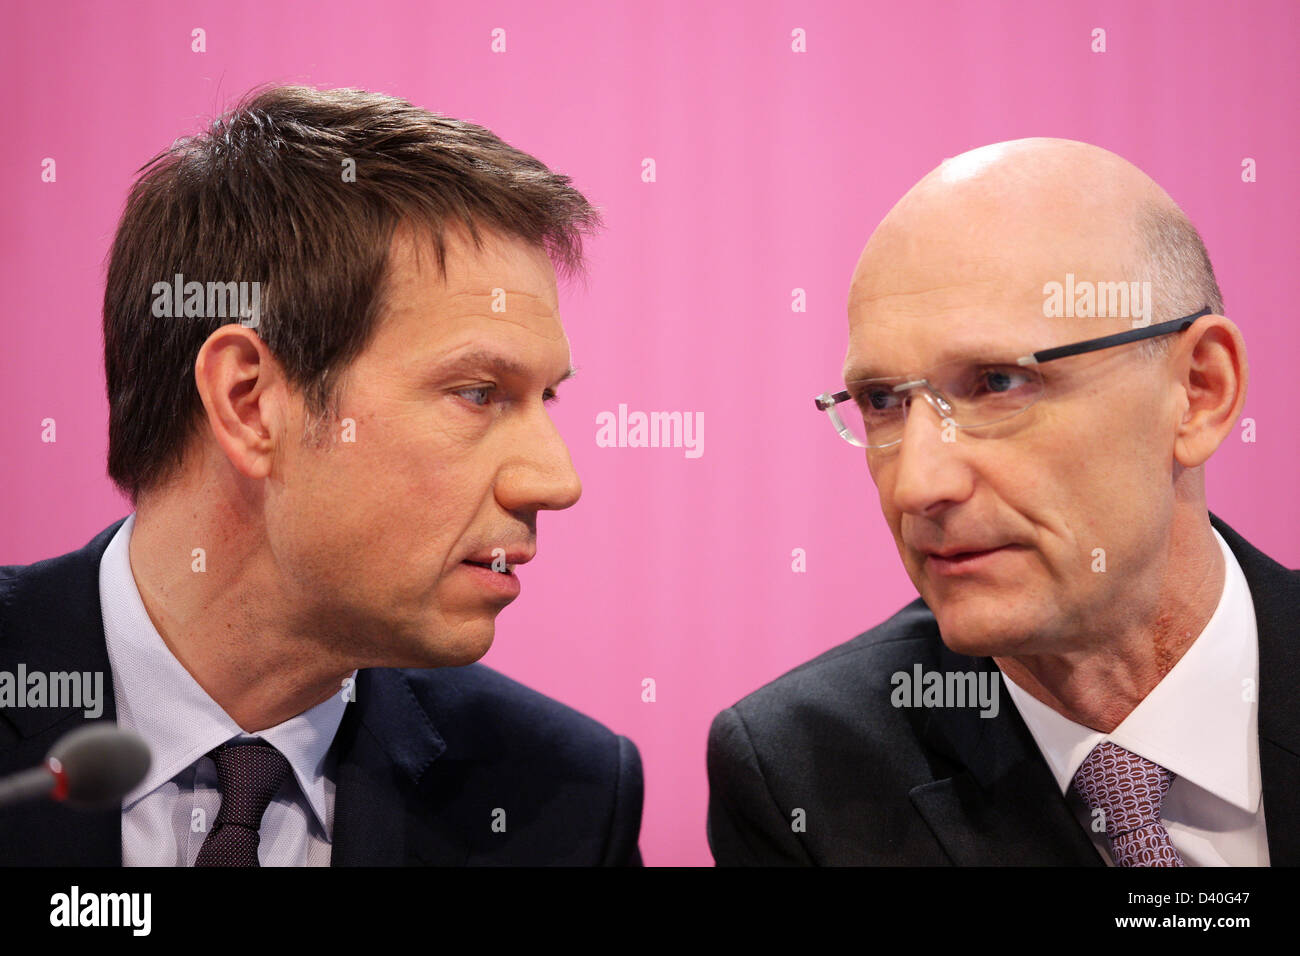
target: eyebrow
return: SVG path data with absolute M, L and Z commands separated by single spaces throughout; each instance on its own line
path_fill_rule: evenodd
M 979 359 L 1008 361 L 1013 362 L 1021 356 L 1031 354 L 1036 350 L 1030 347 L 1009 346 L 1005 343 L 974 342 L 948 346 L 942 349 L 937 358 L 929 362 L 922 368 L 913 368 L 906 371 L 885 373 L 877 365 L 867 362 L 855 365 L 845 370 L 843 378 L 846 383 L 870 379 L 900 377 L 929 369 L 952 360 L 969 357 Z
M 440 377 L 457 372 L 467 372 L 485 370 L 502 377 L 528 378 L 535 374 L 534 370 L 517 360 L 499 353 L 479 349 L 460 353 L 435 366 L 431 373 L 431 377 Z M 555 387 L 574 377 L 577 373 L 576 367 L 570 365 L 565 373 L 550 386 Z

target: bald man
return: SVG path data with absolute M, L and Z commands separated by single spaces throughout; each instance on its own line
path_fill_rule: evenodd
M 1206 509 L 1205 464 L 1232 435 L 1246 397 L 1248 366 L 1243 334 L 1226 317 L 1205 245 L 1171 198 L 1143 172 L 1108 151 L 1072 141 L 1033 139 L 988 146 L 945 161 L 904 196 L 870 237 L 851 282 L 844 387 L 817 397 L 817 406 L 843 441 L 846 468 L 865 460 L 899 556 L 920 597 L 878 626 L 762 687 L 716 717 L 709 734 L 709 841 L 718 864 L 1118 865 L 1123 866 L 1300 864 L 1300 627 L 1300 575 L 1262 554 Z

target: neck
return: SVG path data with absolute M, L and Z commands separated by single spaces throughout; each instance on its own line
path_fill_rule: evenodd
M 1226 565 L 1203 508 L 1199 518 L 1176 520 L 1162 561 L 1156 562 L 1133 590 L 1155 596 L 1141 612 L 1107 616 L 1112 619 L 1097 633 L 1071 645 L 1076 649 L 1063 653 L 1031 654 L 994 658 L 1003 673 L 1032 696 L 1074 722 L 1106 734 L 1113 731 L 1179 661 L 1208 624 L 1220 600 L 1226 580 Z
M 356 667 L 320 641 L 326 630 L 307 616 L 294 616 L 301 600 L 284 588 L 256 513 L 245 511 L 246 502 L 221 495 L 215 485 L 176 494 L 138 508 L 129 545 L 130 568 L 146 611 L 166 646 L 199 685 L 245 732 L 256 733 L 296 716 L 341 691 L 342 682 Z M 194 501 L 214 503 L 195 510 Z

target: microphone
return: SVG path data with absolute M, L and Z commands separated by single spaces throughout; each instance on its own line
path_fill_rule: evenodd
M 119 728 L 116 724 L 105 721 L 85 725 L 61 737 L 51 749 L 43 765 L 10 776 L 0 781 L 0 807 L 26 801 L 48 797 L 80 809 L 105 809 L 118 804 L 144 777 L 150 765 L 151 757 L 145 741 L 137 733 Z

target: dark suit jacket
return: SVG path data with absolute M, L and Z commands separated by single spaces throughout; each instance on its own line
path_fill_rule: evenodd
M 708 738 L 709 787 L 708 834 L 715 860 L 721 865 L 1102 865 L 1102 860 L 1068 806 L 1020 714 L 1001 687 L 997 717 L 981 718 L 977 708 L 894 708 L 890 676 L 920 663 L 925 671 L 997 671 L 992 659 L 956 655 L 942 643 L 934 616 L 920 598 L 877 627 L 809 661 L 749 695 L 714 719 Z M 1272 865 L 1300 865 L 1300 625 L 1300 575 L 1269 559 L 1211 514 L 1211 520 L 1241 564 L 1254 602 L 1259 638 L 1258 733 L 1268 845 Z M 794 832 L 795 809 L 804 809 L 803 832 Z
M 337 762 L 332 865 L 637 865 L 643 784 L 637 747 L 593 720 L 482 665 L 438 669 L 366 669 L 357 674 L 355 702 L 349 703 L 331 749 Z M 28 566 L 0 568 L 0 670 L 14 671 L 20 661 L 31 671 L 103 671 L 106 703 L 101 720 L 117 718 L 98 591 L 99 562 L 120 521 L 79 551 Z M 0 865 L 121 865 L 120 811 L 86 812 L 45 801 L 0 810 Z M 59 737 L 85 722 L 82 710 L 7 708 L 0 711 L 0 776 L 36 766 Z M 506 832 L 496 834 L 491 827 L 495 807 L 506 810 Z

